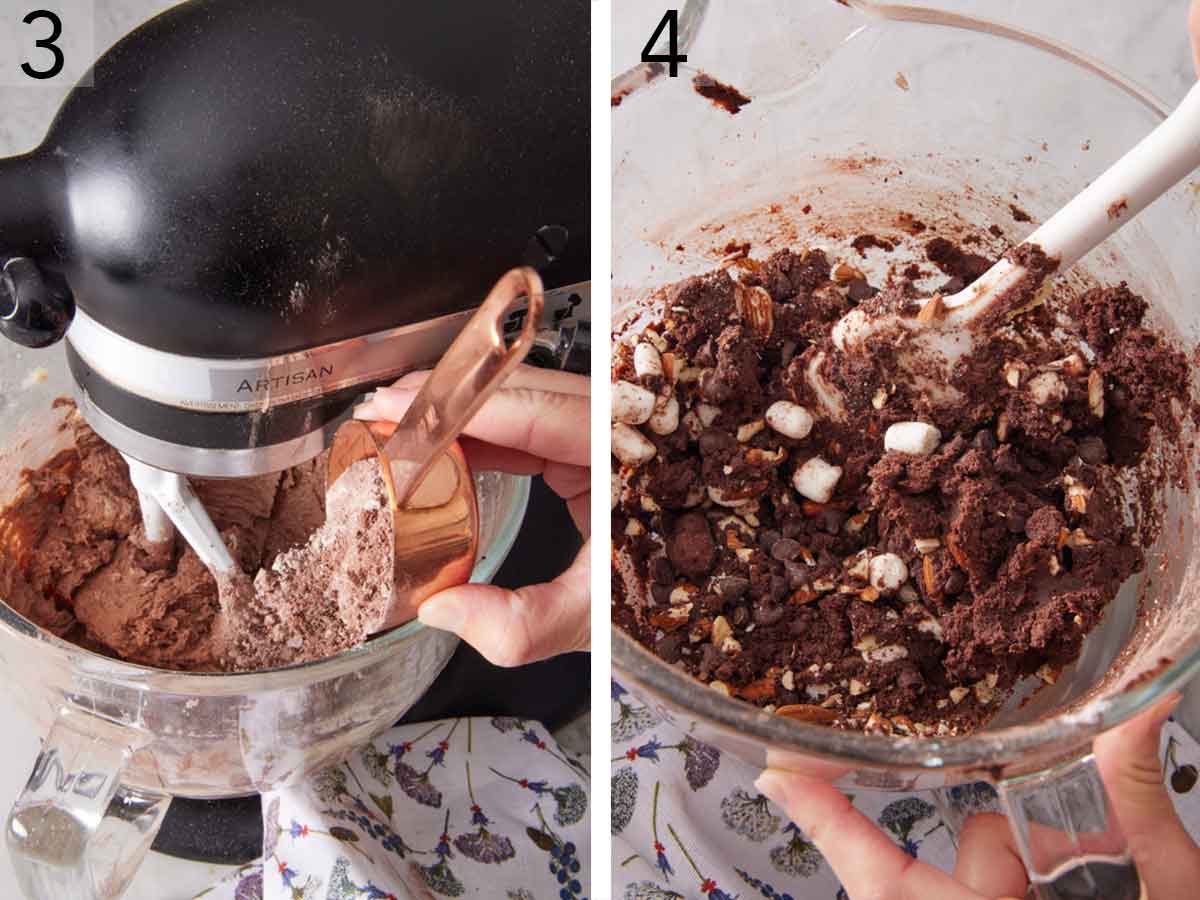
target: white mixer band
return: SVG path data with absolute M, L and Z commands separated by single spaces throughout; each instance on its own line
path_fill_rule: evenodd
M 199 412 L 230 413 L 261 411 L 359 385 L 382 381 L 434 363 L 453 340 L 474 310 L 468 310 L 410 325 L 344 340 L 293 354 L 255 359 L 213 359 L 185 356 L 153 349 L 129 340 L 77 309 L 66 339 L 82 360 L 101 377 L 127 392 L 161 404 Z M 555 322 L 570 314 L 586 318 L 590 304 L 590 284 L 583 283 L 545 291 L 545 320 Z M 517 308 L 512 315 L 518 319 L 523 313 Z

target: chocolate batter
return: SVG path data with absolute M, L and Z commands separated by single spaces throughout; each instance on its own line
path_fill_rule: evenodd
M 1010 310 L 976 336 L 980 346 L 953 373 L 960 400 L 937 403 L 897 377 L 896 346 L 874 345 L 864 354 L 839 354 L 829 330 L 849 309 L 900 309 L 922 295 L 902 277 L 879 291 L 846 262 L 833 266 L 822 251 L 782 251 L 744 267 L 737 281 L 724 268 L 671 287 L 658 321 L 617 343 L 612 377 L 654 393 L 656 414 L 673 399 L 679 403 L 677 428 L 661 417 L 633 426 L 650 444 L 614 463 L 614 621 L 661 657 L 722 692 L 792 717 L 870 731 L 923 735 L 964 733 L 987 721 L 1026 675 L 1054 682 L 1128 577 L 1142 570 L 1159 521 L 1155 510 L 1127 502 L 1121 483 L 1136 480 L 1144 502 L 1168 475 L 1152 459 L 1181 435 L 1178 417 L 1194 410 L 1187 356 L 1142 322 L 1148 306 L 1123 284 Z M 956 292 L 986 271 L 993 261 L 935 237 L 926 244 L 928 259 L 949 277 L 942 292 Z M 845 421 L 827 419 L 804 373 L 822 351 L 832 362 L 824 371 L 850 407 Z M 792 477 L 814 457 L 841 470 L 827 500 L 806 499 Z M 938 428 L 932 449 L 918 453 L 884 449 L 885 433 L 898 422 Z M 797 438 L 772 427 L 767 410 L 782 400 L 811 412 L 811 430 Z M 664 375 L 639 373 L 633 356 L 638 342 L 655 346 Z M 1053 271 L 1054 261 L 1027 252 L 1018 258 L 1037 280 Z
M 193 480 L 194 487 L 248 579 L 219 598 L 217 583 L 186 543 L 178 539 L 165 548 L 145 540 L 137 501 L 124 460 L 72 411 L 67 420 L 76 444 L 35 471 L 27 471 L 17 498 L 0 516 L 0 590 L 15 610 L 53 633 L 98 652 L 149 666 L 200 671 L 246 671 L 313 660 L 356 646 L 372 634 L 376 614 L 390 595 L 392 558 L 391 519 L 385 507 L 382 481 L 373 462 L 348 469 L 335 487 L 353 496 L 325 523 L 325 473 L 323 457 L 282 473 L 240 480 Z

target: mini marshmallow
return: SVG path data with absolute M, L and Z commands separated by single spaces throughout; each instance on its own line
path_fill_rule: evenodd
M 1068 397 L 1068 390 L 1066 385 L 1060 377 L 1054 372 L 1044 372 L 1032 378 L 1027 385 L 1033 400 L 1038 406 L 1045 406 L 1060 403 Z
M 680 407 L 678 401 L 673 395 L 669 400 L 652 414 L 648 421 L 649 428 L 655 433 L 661 435 L 670 435 L 678 428 L 680 417 Z
M 659 351 L 652 345 L 648 343 L 639 343 L 634 350 L 634 366 L 636 374 L 640 377 L 655 377 L 664 375 L 662 360 Z
M 765 418 L 767 425 L 777 432 L 787 437 L 798 440 L 807 437 L 811 431 L 814 423 L 813 417 L 805 407 L 786 401 L 777 401 L 768 408 L 765 414 Z
M 824 503 L 830 500 L 843 471 L 841 467 L 831 465 L 819 456 L 811 458 L 796 470 L 793 475 L 793 487 L 804 497 L 815 502 Z
M 901 452 L 911 455 L 924 456 L 933 452 L 941 443 L 941 433 L 937 428 L 926 423 L 914 421 L 894 423 L 886 431 L 884 441 L 885 450 Z
M 891 553 L 886 553 L 871 557 L 869 565 L 869 581 L 871 586 L 882 593 L 890 593 L 896 591 L 907 581 L 909 573 L 906 564 L 898 555 Z
M 623 464 L 636 467 L 650 460 L 656 455 L 657 451 L 653 443 L 637 430 L 629 425 L 622 423 L 617 423 L 612 426 L 612 454 Z
M 624 381 L 617 381 L 612 385 L 611 402 L 611 416 L 613 421 L 630 425 L 646 423 L 654 411 L 655 395 L 643 387 Z

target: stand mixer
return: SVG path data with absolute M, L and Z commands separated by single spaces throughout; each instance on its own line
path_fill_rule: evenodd
M 235 2 L 194 0 L 161 14 L 120 41 L 93 66 L 94 86 L 70 93 L 40 148 L 25 156 L 0 161 L 0 333 L 26 347 L 43 347 L 64 338 L 75 398 L 89 425 L 128 459 L 150 541 L 167 541 L 177 529 L 214 573 L 236 567 L 186 476 L 243 477 L 287 469 L 319 454 L 359 394 L 437 360 L 500 273 L 522 262 L 537 267 L 546 285 L 542 361 L 581 369 L 587 365 L 588 247 L 587 7 L 523 2 L 501 8 L 464 3 L 428 4 L 401 13 L 384 0 Z M 554 35 L 535 48 L 530 35 Z

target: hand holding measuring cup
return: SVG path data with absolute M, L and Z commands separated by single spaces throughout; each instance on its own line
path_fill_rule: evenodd
M 473 469 L 543 476 L 548 486 L 565 501 L 576 526 L 587 540 L 589 516 L 589 379 L 580 376 L 521 365 L 479 411 L 459 439 Z M 465 584 L 434 595 L 420 607 L 419 618 L 424 624 L 454 632 L 496 665 L 517 666 L 588 646 L 590 597 L 589 544 L 585 544 L 569 568 L 550 583 L 509 590 L 490 585 Z M 355 411 L 355 418 L 366 420 L 399 420 L 429 373 L 416 371 L 377 393 Z
M 968 820 L 959 837 L 958 855 L 953 876 L 908 855 L 866 817 L 857 811 L 837 788 L 817 778 L 769 768 L 757 782 L 757 788 L 781 806 L 827 859 L 853 900 L 971 900 L 1024 898 L 1030 883 L 1006 818 L 996 814 L 979 814 Z M 1196 896 L 1196 885 L 1200 883 L 1200 852 L 1177 816 L 1163 780 L 1158 735 L 1178 696 L 1174 696 L 1094 740 L 1094 750 L 1102 776 L 1144 886 L 1142 896 L 1151 900 L 1187 900 Z

